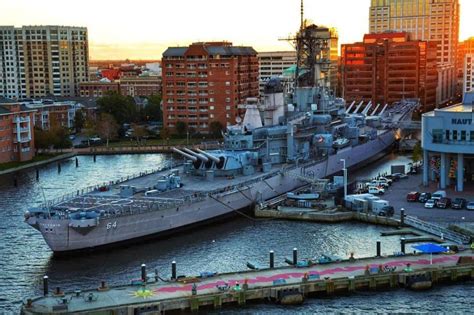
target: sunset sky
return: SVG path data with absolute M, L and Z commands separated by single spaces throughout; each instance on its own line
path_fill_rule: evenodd
M 299 24 L 299 0 L 177 0 L 167 1 L 135 0 L 131 1 L 119 0 L 0 0 L 0 25 L 70 25 L 87 27 L 89 32 L 90 54 L 92 59 L 161 59 L 162 52 L 169 46 L 179 45 L 183 46 L 195 41 L 229 40 L 238 45 L 251 45 L 258 51 L 291 49 L 290 44 L 277 40 L 297 31 Z M 305 17 L 318 24 L 337 27 L 341 43 L 359 41 L 368 30 L 368 17 L 370 0 L 305 0 Z M 461 40 L 474 35 L 474 0 L 461 0 Z

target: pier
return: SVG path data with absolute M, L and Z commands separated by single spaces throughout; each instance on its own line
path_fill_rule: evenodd
M 410 255 L 362 258 L 352 258 L 330 263 L 319 263 L 299 268 L 301 260 L 293 266 L 270 268 L 275 253 L 271 250 L 270 255 L 269 267 L 265 269 L 216 274 L 207 272 L 195 277 L 176 276 L 176 270 L 180 268 L 173 262 L 171 280 L 162 280 L 158 274 L 148 275 L 144 264 L 137 271 L 137 280 L 133 280 L 130 285 L 109 288 L 104 281 L 95 289 L 64 294 L 58 286 L 50 292 L 48 285 L 49 278 L 44 278 L 44 296 L 25 300 L 22 311 L 24 315 L 37 314 L 84 314 L 92 312 L 99 314 L 161 314 L 165 312 L 186 310 L 197 311 L 202 308 L 220 308 L 226 305 L 243 305 L 247 303 L 268 300 L 283 304 L 303 303 L 304 298 L 313 296 L 345 294 L 361 290 L 377 291 L 411 286 L 413 279 L 428 279 L 433 284 L 474 279 L 474 256 L 471 250 L 462 252 L 436 255 L 431 259 L 430 255 Z

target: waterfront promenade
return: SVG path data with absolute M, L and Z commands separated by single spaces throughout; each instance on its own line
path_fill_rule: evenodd
M 145 286 L 123 286 L 104 290 L 100 289 L 69 294 L 50 295 L 32 300 L 30 306 L 25 308 L 26 314 L 39 314 L 48 313 L 58 310 L 70 312 L 86 312 L 102 310 L 116 310 L 126 307 L 138 307 L 142 305 L 153 306 L 160 311 L 193 307 L 192 299 L 212 298 L 224 292 L 217 287 L 228 286 L 227 294 L 237 294 L 244 291 L 254 291 L 254 299 L 266 295 L 260 290 L 283 288 L 289 285 L 299 286 L 312 281 L 319 282 L 324 284 L 341 278 L 358 279 L 377 275 L 397 275 L 397 283 L 392 283 L 393 279 L 389 276 L 389 287 L 398 286 L 398 274 L 404 272 L 404 268 L 410 265 L 410 272 L 424 271 L 433 269 L 440 270 L 457 266 L 460 258 L 468 259 L 471 263 L 464 266 L 469 267 L 468 273 L 472 279 L 472 262 L 473 256 L 472 251 L 448 255 L 436 255 L 431 259 L 429 255 L 411 255 L 394 257 L 357 259 L 353 261 L 347 260 L 340 262 L 316 265 L 304 268 L 286 267 L 223 274 L 208 278 L 191 278 L 194 283 L 162 282 L 164 281 L 150 283 Z M 396 267 L 395 272 L 380 272 L 380 266 Z M 377 285 L 377 278 L 372 285 L 374 290 Z M 250 295 L 245 299 L 252 299 Z

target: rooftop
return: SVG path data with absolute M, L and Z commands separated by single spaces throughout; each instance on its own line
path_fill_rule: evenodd
M 203 48 L 207 51 L 209 55 L 234 56 L 253 55 L 257 55 L 257 53 L 252 47 L 248 46 L 222 46 L 203 45 Z M 163 57 L 184 57 L 186 52 L 190 47 L 170 47 L 163 53 Z

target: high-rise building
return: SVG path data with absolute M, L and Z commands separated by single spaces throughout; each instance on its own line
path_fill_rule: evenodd
M 177 122 L 186 122 L 188 126 L 203 134 L 209 132 L 209 126 L 214 121 L 218 121 L 224 126 L 235 123 L 239 114 L 238 105 L 243 104 L 246 98 L 258 96 L 258 65 L 257 52 L 251 47 L 242 47 L 234 46 L 228 42 L 202 42 L 194 43 L 188 47 L 170 47 L 163 53 L 162 64 L 163 74 L 162 81 L 164 126 L 174 131 Z
M 436 103 L 437 70 L 436 57 L 436 43 L 424 41 L 410 41 L 408 33 L 395 33 L 373 34 L 364 35 L 364 42 L 342 45 L 341 59 L 343 74 L 343 84 L 344 98 L 349 102 L 370 101 L 374 104 L 390 104 L 405 98 L 418 98 L 426 110 L 434 108 Z
M 459 37 L 459 0 L 371 0 L 369 27 L 370 33 L 381 33 L 389 31 L 399 31 L 408 32 L 413 40 L 433 41 L 437 43 L 438 80 L 437 95 L 437 103 L 440 104 L 449 100 L 454 97 L 456 85 L 456 60 Z
M 296 65 L 296 51 L 277 51 L 273 52 L 258 52 L 259 70 L 259 91 L 261 96 L 263 93 L 264 87 L 266 83 L 270 78 L 275 77 L 279 77 L 283 75 L 284 70 Z
M 80 82 L 88 81 L 89 58 L 88 53 L 88 37 L 86 28 L 78 27 L 54 26 L 25 26 L 18 28 L 11 26 L 0 26 L 0 96 L 11 98 L 33 98 L 51 96 L 75 96 L 80 94 L 79 87 Z
M 458 94 L 462 94 L 464 90 L 464 76 L 465 58 L 467 54 L 474 54 L 474 37 L 472 37 L 462 42 L 459 42 L 457 56 L 457 61 L 456 59 L 457 64 L 456 69 L 457 67 L 457 76 L 458 82 L 457 86 L 458 88 L 457 92 Z
M 463 70 L 464 75 L 463 86 L 463 95 L 469 92 L 473 92 L 474 90 L 474 77 L 473 79 L 474 71 L 474 53 L 470 53 L 465 55 L 464 68 L 464 72 Z

